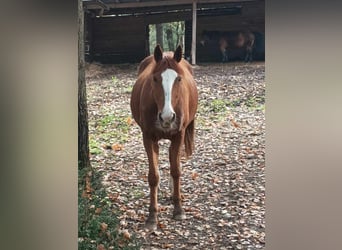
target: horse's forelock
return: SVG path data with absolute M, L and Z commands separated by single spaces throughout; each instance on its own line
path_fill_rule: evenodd
M 173 53 L 171 52 L 166 52 L 161 60 L 157 63 L 156 63 L 153 73 L 160 73 L 160 74 L 166 70 L 167 69 L 171 69 L 175 70 L 178 74 L 183 74 L 184 72 L 177 61 L 173 58 Z

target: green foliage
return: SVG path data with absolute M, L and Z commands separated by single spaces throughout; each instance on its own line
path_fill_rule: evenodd
M 130 124 L 127 121 L 128 117 L 127 116 L 123 116 L 111 114 L 106 116 L 101 119 L 97 127 L 96 128 L 100 133 L 101 131 L 102 139 L 106 141 L 111 139 L 115 141 L 116 142 L 126 142 L 126 141 L 128 137 L 128 133 L 130 128 Z
M 226 111 L 226 107 L 228 102 L 225 100 L 219 99 L 216 99 L 212 100 L 209 107 L 210 109 L 210 111 L 217 112 L 221 112 Z
M 89 147 L 90 153 L 94 155 L 103 153 L 102 147 L 105 145 L 122 144 L 126 143 L 128 139 L 128 135 L 131 125 L 129 121 L 131 119 L 129 116 L 122 114 L 107 114 L 99 120 L 94 122 L 94 124 L 90 124 L 99 132 L 96 138 L 94 134 L 89 134 Z
M 82 250 L 97 249 L 98 244 L 103 244 L 106 249 L 139 249 L 140 247 L 137 243 L 134 236 L 129 239 L 127 239 L 118 232 L 119 225 L 118 218 L 119 214 L 113 211 L 111 207 L 112 206 L 111 202 L 107 196 L 105 190 L 101 185 L 101 175 L 96 171 L 92 171 L 88 169 L 79 171 L 78 208 L 78 249 Z M 84 197 L 84 191 L 87 184 L 92 187 L 92 192 L 89 197 Z M 86 182 L 86 178 L 88 172 L 92 172 L 92 176 Z M 102 226 L 104 222 L 106 226 L 105 230 Z M 96 209 L 101 209 L 101 212 L 96 212 Z
M 103 151 L 101 149 L 100 147 L 94 138 L 90 135 L 89 136 L 89 152 L 94 155 L 99 154 Z
M 183 42 L 185 34 L 185 25 L 184 21 L 180 21 L 178 22 L 164 23 L 162 24 L 163 28 L 163 50 L 166 51 L 174 51 L 179 44 L 181 44 L 184 48 L 184 42 Z M 150 54 L 152 54 L 157 43 L 156 40 L 156 25 L 152 24 L 154 25 L 149 25 L 149 34 Z
M 251 96 L 246 99 L 229 100 L 223 99 L 217 99 L 200 101 L 199 106 L 199 112 L 203 112 L 204 113 L 209 112 L 218 113 L 222 113 L 226 111 L 228 107 L 231 108 L 235 108 L 239 106 L 244 105 L 250 108 L 257 110 L 264 110 L 265 105 L 265 101 L 264 97 L 255 96 Z
M 124 94 L 130 94 L 132 92 L 133 88 L 133 86 L 129 86 L 125 88 L 122 90 L 123 95 Z
M 109 114 L 105 116 L 99 121 L 99 126 L 104 127 L 106 127 L 111 124 L 114 123 L 115 119 L 115 115 L 113 114 Z
M 245 105 L 250 108 L 256 110 L 265 110 L 265 98 L 262 96 L 251 96 L 245 101 Z
M 112 76 L 112 78 L 111 79 L 114 85 L 119 81 L 117 77 L 116 76 Z
M 137 199 L 143 198 L 145 196 L 145 192 L 143 190 L 139 189 L 134 189 L 134 191 L 133 189 L 131 193 L 132 197 L 132 198 Z

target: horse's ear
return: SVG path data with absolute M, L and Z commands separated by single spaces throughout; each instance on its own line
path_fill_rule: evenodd
M 154 54 L 154 58 L 156 62 L 158 62 L 162 59 L 163 55 L 163 52 L 159 44 L 157 44 L 156 48 L 155 46 Z
M 174 51 L 174 56 L 173 58 L 178 62 L 180 62 L 182 58 L 182 47 L 183 46 L 179 45 L 178 46 L 175 52 Z

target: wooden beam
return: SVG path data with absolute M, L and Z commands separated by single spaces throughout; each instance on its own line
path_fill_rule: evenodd
M 109 10 L 109 8 L 105 3 L 100 0 L 96 0 L 96 1 L 103 9 L 108 10 Z
M 102 1 L 100 0 L 87 1 L 83 1 L 81 0 L 81 1 L 83 4 L 84 8 L 89 9 L 101 9 L 108 10 L 110 9 L 109 6 Z
M 125 3 L 123 2 L 119 2 L 105 3 L 107 4 L 104 4 L 110 8 L 132 8 L 147 7 L 162 6 L 183 5 L 191 5 L 193 1 L 191 0 L 166 0 L 162 1 L 153 1 L 143 2 L 139 1 L 135 2 L 129 2 Z M 198 4 L 213 3 L 229 3 L 248 2 L 254 2 L 259 0 L 197 0 Z M 88 5 L 85 1 L 85 3 L 87 6 L 87 8 L 92 8 L 93 3 L 89 2 Z
M 192 19 L 192 37 L 191 54 L 191 61 L 193 65 L 196 65 L 196 35 L 197 17 L 197 0 L 193 0 Z

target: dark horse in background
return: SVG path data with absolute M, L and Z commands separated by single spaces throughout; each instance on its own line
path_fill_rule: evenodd
M 146 227 L 151 230 L 157 229 L 157 222 L 158 204 L 157 199 L 159 180 L 158 160 L 159 150 L 158 140 L 163 139 L 169 139 L 171 143 L 169 150 L 170 172 L 173 179 L 173 189 L 172 193 L 173 197 L 174 209 L 173 215 L 174 219 L 181 220 L 185 218 L 185 213 L 181 203 L 181 194 L 180 183 L 181 169 L 180 165 L 181 149 L 184 144 L 186 156 L 191 156 L 194 146 L 194 122 L 198 101 L 198 96 L 197 87 L 193 77 L 193 71 L 191 66 L 186 60 L 182 58 L 182 49 L 179 45 L 175 52 L 163 52 L 160 46 L 156 45 L 153 55 L 147 57 L 139 64 L 138 77 L 132 91 L 130 104 L 133 117 L 141 129 L 143 137 L 143 142 L 145 150 L 147 154 L 149 166 L 148 179 L 150 190 L 150 198 L 149 215 L 146 222 Z
M 224 31 L 226 32 L 218 31 L 203 31 L 201 37 L 200 42 L 204 47 L 213 42 L 216 44 L 220 51 L 222 56 L 222 62 L 227 62 L 231 60 L 230 56 L 230 52 L 239 49 L 243 49 L 245 54 L 244 61 L 249 62 L 253 61 L 253 54 L 255 46 L 255 41 L 256 37 L 254 32 L 248 31 Z

